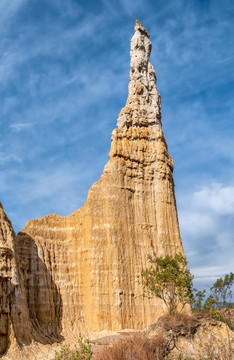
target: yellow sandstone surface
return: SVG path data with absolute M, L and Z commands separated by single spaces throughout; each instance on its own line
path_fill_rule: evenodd
M 161 255 L 183 253 L 178 223 L 173 180 L 173 162 L 168 152 L 161 124 L 161 100 L 157 89 L 155 72 L 149 60 L 151 48 L 148 33 L 137 20 L 131 44 L 131 61 L 129 93 L 126 105 L 120 112 L 116 128 L 113 132 L 109 159 L 99 180 L 89 190 L 86 203 L 77 211 L 66 217 L 50 215 L 38 220 L 28 222 L 16 237 L 2 208 L 0 208 L 2 236 L 1 250 L 2 262 L 7 265 L 2 266 L 0 286 L 0 349 L 2 353 L 13 344 L 28 344 L 33 340 L 44 344 L 73 336 L 106 330 L 142 329 L 156 321 L 163 311 L 162 302 L 144 295 L 141 272 L 147 266 L 147 254 Z
M 66 218 L 53 215 L 27 223 L 26 227 L 19 233 L 17 243 L 21 258 L 24 258 L 23 273 L 29 275 L 29 285 L 27 289 L 30 309 L 42 328 L 49 331 L 53 329 L 59 317 L 63 330 L 80 331 L 82 325 L 89 330 L 98 331 L 105 329 L 116 330 L 126 328 L 142 329 L 156 319 L 162 312 L 162 304 L 143 296 L 141 272 L 146 265 L 147 254 L 152 253 L 159 255 L 183 252 L 180 239 L 175 202 L 172 174 L 172 162 L 168 154 L 165 141 L 161 129 L 155 132 L 145 129 L 129 129 L 114 132 L 109 161 L 99 181 L 90 188 L 86 204 L 79 210 Z
M 20 259 L 15 242 L 17 241 L 11 223 L 4 212 L 1 202 L 0 204 L 0 356 L 6 352 L 10 345 L 15 346 L 18 344 L 28 344 L 33 334 L 29 313 L 28 304 L 25 295 L 24 279 L 23 279 L 22 274 L 19 270 L 20 266 L 20 262 L 24 259 Z
M 117 122 L 117 128 L 113 132 L 109 160 L 99 180 L 90 188 L 85 206 L 65 218 L 54 214 L 41 219 L 28 222 L 23 230 L 17 236 L 17 248 L 23 261 L 20 266 L 25 280 L 26 296 L 31 319 L 34 326 L 49 336 L 89 331 L 116 330 L 127 328 L 142 329 L 153 322 L 162 314 L 163 306 L 161 302 L 143 295 L 142 270 L 146 267 L 147 253 L 161 255 L 183 253 L 179 230 L 172 173 L 173 169 L 173 162 L 168 152 L 161 125 L 160 96 L 156 87 L 156 75 L 149 60 L 151 45 L 147 31 L 137 22 L 131 44 L 131 64 L 129 90 L 129 95 L 126 106 L 122 109 Z
M 149 60 L 151 49 L 148 32 L 136 20 L 135 32 L 131 41 L 131 60 L 129 90 L 126 105 L 121 111 L 117 120 L 117 127 L 112 134 L 112 142 L 108 161 L 100 178 L 89 190 L 86 203 L 78 210 L 66 217 L 50 215 L 38 220 L 28 222 L 23 230 L 16 236 L 0 203 L 0 356 L 7 360 L 36 358 L 41 359 L 54 359 L 55 342 L 62 341 L 76 342 L 80 332 L 84 335 L 110 334 L 125 329 L 144 329 L 156 321 L 164 313 L 163 302 L 144 294 L 141 272 L 147 265 L 147 254 L 166 255 L 184 254 L 179 231 L 173 180 L 173 162 L 168 152 L 161 124 L 161 100 L 156 85 L 156 75 L 153 67 Z M 200 358 L 200 354 L 216 354 L 217 358 L 224 359 L 228 358 L 233 335 L 224 324 L 201 321 L 194 326 L 194 331 L 180 332 L 175 337 L 158 323 L 149 328 L 161 332 L 177 345 L 171 348 L 171 358 L 181 356 Z

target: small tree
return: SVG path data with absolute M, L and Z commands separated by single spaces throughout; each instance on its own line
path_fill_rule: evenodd
M 201 310 L 202 308 L 203 303 L 206 296 L 206 290 L 198 290 L 194 288 L 193 291 L 193 296 L 192 300 L 193 308 Z
M 181 255 L 175 255 L 175 257 L 169 256 L 155 258 L 148 254 L 148 258 L 150 265 L 150 267 L 142 272 L 143 279 L 145 287 L 149 293 L 163 300 L 168 309 L 169 314 L 175 314 L 177 310 L 179 305 L 182 305 L 181 312 L 184 307 L 186 303 L 190 303 L 192 300 L 192 283 L 193 277 L 190 272 L 187 268 L 187 262 L 186 258 Z
M 223 278 L 218 278 L 214 284 L 210 289 L 211 292 L 210 297 L 213 301 L 214 304 L 216 308 L 224 307 L 228 305 L 228 300 L 232 300 L 232 291 L 231 289 L 233 285 L 234 281 L 234 274 L 231 272 L 230 274 L 226 274 Z

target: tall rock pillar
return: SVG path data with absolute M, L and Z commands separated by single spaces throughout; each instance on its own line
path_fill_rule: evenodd
M 156 77 L 154 69 L 150 62 L 151 43 L 147 32 L 137 20 L 134 35 L 131 41 L 131 62 L 129 92 L 126 106 L 121 110 L 117 123 L 117 129 L 113 130 L 110 158 L 100 178 L 89 191 L 86 203 L 77 211 L 66 217 L 51 215 L 41 219 L 28 222 L 23 230 L 17 235 L 17 250 L 25 262 L 20 265 L 22 273 L 27 274 L 29 284 L 26 291 L 31 320 L 34 326 L 50 336 L 62 333 L 65 337 L 68 332 L 77 333 L 84 330 L 99 331 L 105 329 L 119 330 L 125 328 L 141 329 L 153 322 L 162 314 L 163 305 L 159 300 L 143 296 L 143 284 L 141 273 L 147 263 L 147 254 L 161 255 L 183 253 L 178 223 L 173 180 L 173 162 L 168 152 L 161 125 L 160 96 L 156 87 Z

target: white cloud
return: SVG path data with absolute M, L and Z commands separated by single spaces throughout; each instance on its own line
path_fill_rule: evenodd
M 211 284 L 217 278 L 233 270 L 233 258 L 234 244 L 233 237 L 234 225 L 233 221 L 234 213 L 234 186 L 220 183 L 211 183 L 211 185 L 203 186 L 200 190 L 196 190 L 192 193 L 187 192 L 177 198 L 179 205 L 179 216 L 182 239 L 192 273 L 195 274 L 195 283 L 206 283 Z
M 199 191 L 194 193 L 194 201 L 196 206 L 200 208 L 210 210 L 215 212 L 221 215 L 227 215 L 234 214 L 234 186 L 223 186 L 220 184 L 212 184 L 209 188 L 205 187 Z
M 156 69 L 163 105 L 163 127 L 175 164 L 177 198 L 182 237 L 191 267 L 197 277 L 214 276 L 228 272 L 232 265 L 231 253 L 234 228 L 233 222 L 234 194 L 228 171 L 233 172 L 234 149 L 233 144 L 233 100 L 231 94 L 222 98 L 223 90 L 219 92 L 219 88 L 226 85 L 234 77 L 232 41 L 233 37 L 232 24 L 228 18 L 234 5 L 229 1 L 225 9 L 219 12 L 219 5 L 206 1 L 208 7 L 201 10 L 197 2 L 184 6 L 186 0 L 160 4 L 141 0 L 112 2 L 105 0 L 98 10 L 71 0 L 65 1 L 61 0 L 49 1 L 47 5 L 55 10 L 52 17 L 48 11 L 46 20 L 38 9 L 37 19 L 30 19 L 31 4 L 23 8 L 27 21 L 14 15 L 28 0 L 1 0 L 0 80 L 3 88 L 1 112 L 1 139 L 3 151 L 0 155 L 1 171 L 1 199 L 10 204 L 15 221 L 21 228 L 24 221 L 53 212 L 64 214 L 79 208 L 79 199 L 86 197 L 88 188 L 101 171 L 108 152 L 101 143 L 110 143 L 111 127 L 119 111 L 126 101 L 129 65 L 129 42 L 137 16 L 150 33 L 153 47 L 152 62 Z M 81 149 L 85 146 L 92 148 L 92 155 L 87 159 Z M 89 162 L 96 161 L 102 150 L 102 161 L 97 165 Z M 198 181 L 206 186 L 197 187 Z
M 34 125 L 31 123 L 14 123 L 10 125 L 10 128 L 15 131 L 18 132 L 29 128 Z
M 207 279 L 211 277 L 213 278 L 217 278 L 221 274 L 225 274 L 224 267 L 222 266 L 217 266 L 209 264 L 209 265 L 200 266 L 198 267 L 194 267 L 193 270 L 194 275 L 198 278 L 202 278 Z
M 196 236 L 203 235 L 208 235 L 212 233 L 213 233 L 214 225 L 215 220 L 212 217 L 210 213 L 194 211 L 196 209 L 192 208 L 188 209 L 186 208 L 185 210 L 180 212 L 180 224 L 184 231 L 188 233 L 192 233 L 192 234 L 196 233 Z
M 20 157 L 14 154 L 0 153 L 0 164 L 2 165 L 6 163 L 13 162 L 17 162 L 19 163 L 23 160 Z
M 8 81 L 9 77 L 11 77 L 13 74 L 15 70 L 16 65 L 23 61 L 25 59 L 26 55 L 22 52 L 22 53 L 12 49 L 9 49 L 9 51 L 5 52 L 1 47 L 2 53 L 0 68 L 0 81 L 3 83 Z

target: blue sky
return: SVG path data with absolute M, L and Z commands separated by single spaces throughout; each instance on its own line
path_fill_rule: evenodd
M 98 180 L 107 161 L 111 142 L 111 132 L 115 128 L 118 114 L 126 102 L 129 76 L 129 50 L 136 17 L 148 29 L 153 47 L 151 57 L 158 79 L 157 86 L 162 98 L 162 123 L 169 150 L 175 164 L 174 176 L 181 233 L 189 264 L 199 286 L 206 286 L 218 277 L 233 270 L 234 196 L 234 101 L 234 2 L 230 0 L 176 0 L 172 1 L 144 0 L 39 0 L 1 0 L 0 5 L 0 127 L 0 199 L 17 233 L 27 221 L 53 213 L 68 215 L 77 209 L 85 202 L 88 190 L 93 183 Z

